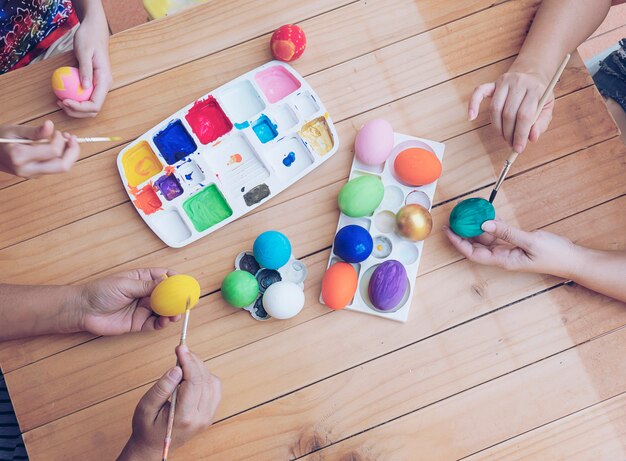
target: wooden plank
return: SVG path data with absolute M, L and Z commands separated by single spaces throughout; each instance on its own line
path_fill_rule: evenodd
M 409 345 L 486 313 L 495 308 L 553 285 L 558 280 L 529 274 L 515 274 L 473 265 L 465 260 L 418 278 L 417 292 L 427 293 L 428 298 L 415 303 L 407 325 L 401 326 L 370 317 L 347 312 L 327 315 L 302 324 L 283 333 L 262 339 L 247 327 L 248 316 L 235 316 L 244 323 L 223 325 L 216 321 L 205 324 L 203 319 L 195 319 L 190 336 L 195 352 L 219 357 L 208 361 L 208 366 L 228 383 L 218 418 L 225 418 L 300 388 L 327 376 Z M 518 335 L 533 333 L 526 353 L 533 354 L 535 342 L 560 338 L 557 342 L 563 347 L 571 341 L 578 343 L 624 321 L 625 312 L 622 305 L 577 288 L 564 288 L 525 301 L 513 311 L 506 310 L 479 320 L 493 326 L 483 329 L 483 334 L 459 334 L 456 329 L 443 334 L 455 341 L 465 338 L 475 341 L 478 347 L 492 347 L 487 337 L 507 338 L 505 342 L 494 347 L 508 348 L 504 356 L 514 362 L 524 359 L 524 354 L 513 354 L 517 347 L 523 348 L 525 343 L 512 339 Z M 58 456 L 72 456 L 64 450 L 69 446 L 75 446 L 78 454 L 87 450 L 95 435 L 122 443 L 126 433 L 120 430 L 128 421 L 134 405 L 147 385 L 40 427 L 28 435 L 38 450 L 54 459 Z M 601 247 L 626 224 L 626 217 L 617 213 L 626 203 L 624 197 L 550 226 L 549 230 L 563 233 L 586 244 Z M 304 428 L 310 420 L 322 421 L 320 431 L 337 425 L 337 436 L 342 425 L 327 415 L 336 412 L 339 421 L 344 416 L 334 394 L 347 387 L 337 383 L 331 387 L 336 391 L 317 394 L 316 389 L 277 402 L 278 409 L 293 408 L 297 403 L 305 406 L 307 414 L 299 414 Z M 413 346 L 424 352 L 430 373 L 436 374 L 438 364 L 456 370 L 456 360 L 445 361 L 427 360 L 433 352 L 454 358 L 450 347 L 435 347 L 428 341 L 440 341 L 440 335 Z M 226 354 L 220 344 L 220 333 L 237 331 L 254 343 Z M 428 392 L 422 387 L 415 389 L 416 400 L 424 393 L 433 401 L 437 399 L 436 380 L 463 378 L 454 371 L 420 381 L 420 386 L 434 385 Z M 308 430 L 274 431 L 275 446 L 293 448 Z M 207 437 L 198 440 L 197 444 L 210 443 L 219 454 L 219 447 L 227 448 L 231 442 L 212 438 L 209 431 Z M 245 426 L 267 411 L 260 409 L 236 418 Z M 363 417 L 366 406 L 358 400 L 347 404 L 346 412 L 357 407 L 354 418 Z M 149 365 L 138 374 L 144 378 L 152 374 L 155 378 L 163 371 Z M 545 336 L 525 327 L 533 322 L 549 331 Z M 305 396 L 315 394 L 329 400 L 330 408 Z M 436 299 L 430 286 L 440 286 L 442 280 L 449 281 Z M 99 361 L 102 347 L 83 352 Z M 615 249 L 626 248 L 626 240 L 622 239 L 609 245 Z M 508 322 L 497 321 L 500 315 L 510 315 L 519 320 Z M 421 354 L 407 353 L 414 358 L 405 363 L 408 369 Z M 398 371 L 401 381 L 418 378 Z M 131 381 L 133 369 L 122 372 Z M 256 431 L 242 431 L 255 440 Z M 312 270 L 315 285 L 321 275 Z M 9 382 L 12 387 L 15 373 L 8 373 Z M 397 403 L 397 393 L 390 392 L 390 399 Z M 361 332 L 357 335 L 344 335 L 347 330 Z M 593 300 L 592 308 L 580 299 Z M 216 300 L 211 303 L 215 310 L 221 302 Z M 174 345 L 176 340 L 173 332 L 169 341 Z M 470 362 L 469 369 L 482 361 Z M 247 446 L 239 437 L 236 444 Z M 612 216 L 599 225 L 603 216 Z M 343 384 L 346 374 L 337 378 Z M 289 445 L 284 445 L 285 437 L 290 438 Z M 547 328 L 561 323 L 562 328 Z M 265 360 L 258 361 L 258 354 L 262 354 Z M 384 370 L 397 369 L 387 365 Z M 142 363 L 151 361 L 143 356 Z M 536 312 L 543 321 L 531 313 Z
M 526 460 L 537 459 L 538 454 L 543 459 L 556 459 L 572 461 L 626 459 L 626 446 L 623 442 L 626 438 L 626 392 L 617 396 L 516 437 L 466 458 L 467 461 Z

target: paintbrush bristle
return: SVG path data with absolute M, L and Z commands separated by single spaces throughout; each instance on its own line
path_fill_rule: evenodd
M 114 136 L 109 139 L 112 141 L 122 141 L 122 138 L 119 136 Z

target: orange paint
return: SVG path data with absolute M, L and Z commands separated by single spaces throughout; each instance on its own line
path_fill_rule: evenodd
M 176 167 L 169 165 L 165 167 L 165 171 L 166 175 L 170 175 L 174 173 Z
M 133 202 L 137 208 L 144 212 L 147 216 L 157 211 L 162 209 L 162 203 L 156 193 L 152 183 L 149 184 L 138 190 L 136 188 L 134 193 L 135 199 Z
M 241 163 L 243 159 L 241 154 L 234 154 L 230 156 L 230 159 L 226 166 L 228 166 L 239 163 Z

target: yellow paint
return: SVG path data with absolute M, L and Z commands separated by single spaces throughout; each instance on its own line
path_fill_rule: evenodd
M 71 67 L 60 67 L 54 71 L 53 76 L 52 74 L 51 82 L 53 89 L 58 90 L 66 90 L 65 82 L 63 77 L 68 78 L 72 77 Z
M 331 151 L 334 145 L 333 138 L 327 123 L 326 118 L 323 116 L 315 119 L 307 123 L 300 129 L 299 133 L 302 138 L 306 140 L 313 150 L 317 153 L 322 156 Z
M 161 163 L 156 156 L 149 145 L 146 141 L 142 141 L 127 150 L 122 157 L 122 164 L 126 178 L 130 187 L 135 187 L 161 172 L 163 168 Z

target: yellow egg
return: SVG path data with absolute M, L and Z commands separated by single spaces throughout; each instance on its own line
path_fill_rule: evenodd
M 162 316 L 175 316 L 185 313 L 187 300 L 190 299 L 190 308 L 195 307 L 199 301 L 200 293 L 200 285 L 196 279 L 187 275 L 179 274 L 167 278 L 158 284 L 151 294 L 150 303 L 152 310 L 156 313 Z

